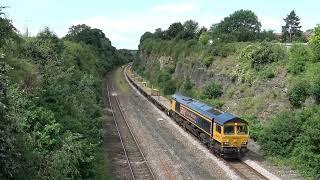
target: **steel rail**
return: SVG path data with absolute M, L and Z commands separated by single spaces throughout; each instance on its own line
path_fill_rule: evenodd
M 126 125 L 129 130 L 130 133 L 134 140 L 134 141 L 138 148 L 140 153 L 143 158 L 143 159 L 146 163 L 147 167 L 149 171 L 152 176 L 153 179 L 156 179 L 154 174 L 152 170 L 151 169 L 150 165 L 145 156 L 138 142 L 131 129 L 130 125 L 129 125 L 122 109 L 121 108 L 120 103 L 117 96 L 114 96 L 117 103 L 117 105 L 119 108 L 122 116 Z M 112 88 L 114 91 L 114 88 L 112 84 Z
M 122 147 L 127 161 L 129 169 L 130 169 L 130 174 L 131 174 L 133 179 L 135 180 L 135 176 L 134 176 L 131 164 L 128 157 L 127 151 L 123 142 L 122 135 L 121 137 L 120 131 L 118 125 L 116 121 L 116 119 L 113 108 L 111 102 L 109 90 L 109 87 L 107 83 L 106 85 L 107 87 L 108 101 L 110 105 L 111 113 L 112 111 L 113 120 L 115 124 L 118 135 L 119 136 Z

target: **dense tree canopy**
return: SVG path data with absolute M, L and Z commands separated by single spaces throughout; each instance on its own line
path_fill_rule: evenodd
M 214 34 L 219 36 L 221 34 L 228 34 L 233 35 L 236 40 L 239 41 L 249 41 L 254 40 L 257 33 L 260 32 L 261 28 L 261 24 L 258 20 L 258 18 L 255 14 L 255 13 L 249 10 L 241 10 L 243 9 L 236 11 L 232 14 L 229 16 L 224 18 L 220 23 L 215 26 L 211 30 Z
M 169 39 L 173 39 L 179 35 L 179 34 L 183 32 L 184 28 L 182 24 L 180 22 L 176 22 L 176 23 L 171 24 L 166 32 L 167 36 Z

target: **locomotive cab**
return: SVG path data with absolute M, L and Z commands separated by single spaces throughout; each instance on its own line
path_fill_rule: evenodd
M 220 146 L 220 150 L 223 154 L 236 153 L 244 153 L 247 151 L 247 147 L 249 135 L 249 131 L 247 122 L 241 119 L 237 118 L 230 120 L 222 124 L 218 122 L 217 121 L 214 125 L 214 138 Z

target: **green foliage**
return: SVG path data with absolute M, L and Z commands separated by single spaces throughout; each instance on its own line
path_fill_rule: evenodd
M 259 22 L 257 17 L 254 12 L 253 12 L 249 10 L 241 10 L 243 9 L 236 11 L 232 14 L 229 16 L 224 18 L 220 23 L 215 26 L 212 27 L 210 31 L 212 32 L 214 36 L 216 36 L 220 37 L 220 35 L 226 36 L 230 35 L 234 37 L 236 41 L 250 41 L 255 39 L 258 32 L 260 32 L 261 27 L 261 23 Z M 225 39 L 224 37 L 221 38 Z
M 285 42 L 293 42 L 291 41 L 295 38 L 298 38 L 302 36 L 302 31 L 300 30 L 301 28 L 300 23 L 300 19 L 296 14 L 294 10 L 292 10 L 288 16 L 287 14 L 287 17 L 282 20 L 284 20 L 286 24 L 283 26 L 282 27 L 282 41 Z
M 266 65 L 275 62 L 279 61 L 285 58 L 285 49 L 281 46 L 280 45 L 267 42 L 263 42 L 255 45 L 249 45 L 245 48 L 243 50 L 240 54 L 240 60 L 246 62 L 250 62 L 252 68 L 257 69 L 255 70 L 260 70 Z
M 276 40 L 276 38 L 275 33 L 271 30 L 268 31 L 264 30 L 263 31 L 258 33 L 257 36 L 257 40 L 264 41 L 272 41 Z
M 182 86 L 181 90 L 183 95 L 188 96 L 189 96 L 189 97 L 193 95 L 192 89 L 193 91 L 193 86 L 194 86 L 189 77 L 187 77 L 183 83 Z
M 306 115 L 308 114 L 300 113 L 285 112 L 279 114 L 273 118 L 271 124 L 261 132 L 261 137 L 259 138 L 260 142 L 261 148 L 266 154 L 272 155 L 276 155 L 285 156 L 292 152 L 293 149 L 296 142 L 296 138 L 303 132 L 302 126 L 305 120 Z
M 314 57 L 312 50 L 309 46 L 306 45 L 296 44 L 290 48 L 289 53 L 288 71 L 293 74 L 298 74 L 304 71 L 305 71 L 305 69 L 306 63 L 311 62 L 313 62 L 315 58 Z
M 314 32 L 315 32 L 314 37 L 313 35 L 310 39 L 310 42 L 311 46 L 314 51 L 316 61 L 318 61 L 319 63 L 320 59 L 320 25 L 317 25 L 317 27 L 315 27 Z
M 166 35 L 168 39 L 172 39 L 176 38 L 179 34 L 183 32 L 184 28 L 184 27 L 180 22 L 176 22 L 176 23 L 171 24 L 166 32 Z
M 17 132 L 18 128 L 16 127 L 16 123 L 14 117 L 9 113 L 11 109 L 10 103 L 9 88 L 9 84 L 10 82 L 8 78 L 8 72 L 9 66 L 4 62 L 4 58 L 0 58 L 0 117 L 1 121 L 0 126 L 0 177 L 3 176 L 12 177 L 16 173 L 19 166 L 18 158 L 18 154 L 16 144 Z
M 320 137 L 319 134 L 320 130 L 319 121 L 320 115 L 319 106 L 314 107 L 308 108 L 302 110 L 291 112 L 284 112 L 277 115 L 272 118 L 271 124 L 263 129 L 259 138 L 259 142 L 264 153 L 270 156 L 276 156 L 280 158 L 280 160 L 285 161 L 292 166 L 298 168 L 303 175 L 310 178 L 319 178 L 320 169 L 318 165 L 320 155 L 319 148 Z
M 19 38 L 16 32 L 16 28 L 12 25 L 10 20 L 6 18 L 5 19 L 5 14 L 2 10 L 6 8 L 1 6 L 0 9 L 0 30 L 1 28 L 0 35 L 0 49 L 7 49 L 7 47 L 6 46 L 12 41 L 18 40 Z
M 313 95 L 315 99 L 318 104 L 320 103 L 320 75 L 318 74 L 312 82 L 311 89 L 311 95 Z
M 153 36 L 154 35 L 150 32 L 145 32 L 140 38 L 140 44 L 145 40 L 149 38 L 152 38 Z
M 246 119 L 244 120 L 248 121 L 250 129 L 249 134 L 250 132 L 250 138 L 254 139 L 255 141 L 258 140 L 259 140 L 260 134 L 263 129 L 263 127 L 261 123 L 258 119 L 257 117 L 250 115 L 246 115 L 241 118 Z
M 192 20 L 188 20 L 183 23 L 183 31 L 179 34 L 179 38 L 182 39 L 188 40 L 193 39 L 197 38 L 196 37 L 196 34 L 198 30 L 198 23 Z
M 175 93 L 176 89 L 176 82 L 173 80 L 170 80 L 166 81 L 161 84 L 163 91 L 164 95 L 171 95 Z
M 210 66 L 214 60 L 214 57 L 210 56 L 205 58 L 204 57 L 203 62 L 204 64 L 207 68 L 210 67 Z
M 292 106 L 296 107 L 300 107 L 305 101 L 306 99 L 309 95 L 309 85 L 307 81 L 302 80 L 298 80 L 298 81 L 294 83 L 292 87 L 289 89 L 288 96 L 290 102 Z
M 203 32 L 200 34 L 199 41 L 202 45 L 207 45 L 208 43 L 209 37 L 207 32 Z
M 296 166 L 300 168 L 303 174 L 306 176 L 312 177 L 319 178 L 320 172 L 319 161 L 320 163 L 320 153 L 319 149 L 320 137 L 320 125 L 319 121 L 320 117 L 320 113 L 319 110 L 318 110 L 309 117 L 302 127 L 304 131 L 298 139 L 297 137 L 297 142 L 296 147 L 292 153 L 296 160 Z
M 22 41 L 14 39 L 12 35 L 15 31 L 9 20 L 1 18 L 0 27 L 5 20 L 8 32 L 1 31 L 0 41 L 7 44 L 6 48 L 0 47 L 0 117 L 1 121 L 0 128 L 0 177 L 22 179 L 92 179 L 96 177 L 95 171 L 96 167 L 97 153 L 102 141 L 103 116 L 101 104 L 102 99 L 100 89 L 101 80 L 105 73 L 113 67 L 124 63 L 129 56 L 128 51 L 117 51 L 101 31 L 84 25 L 73 26 L 64 41 L 59 38 L 47 28 L 43 30 L 35 37 L 26 38 Z M 0 15 L 2 15 L 2 8 L 0 8 Z
M 210 84 L 205 87 L 203 92 L 204 96 L 210 99 L 212 99 L 217 98 L 221 96 L 223 92 L 222 93 L 222 89 L 221 85 L 217 84 L 216 83 L 212 81 Z

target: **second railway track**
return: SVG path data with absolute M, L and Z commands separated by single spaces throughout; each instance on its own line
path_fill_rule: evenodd
M 116 93 L 111 81 L 108 81 L 111 82 L 107 87 L 108 94 L 108 98 L 112 112 L 114 121 L 116 125 L 116 129 L 117 129 L 126 159 L 127 163 L 127 168 L 123 168 L 123 178 L 128 179 L 148 179 L 153 180 L 151 179 L 156 179 L 137 141 L 128 124 L 125 116 L 122 110 Z

